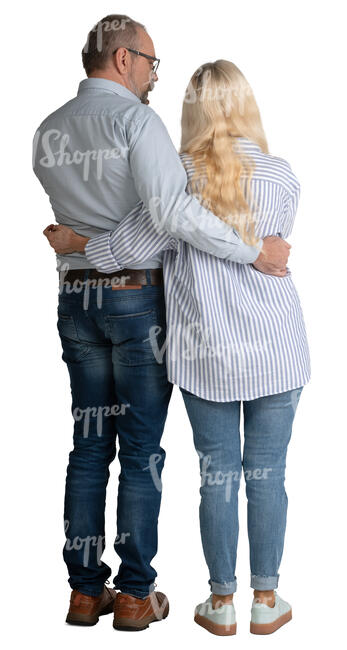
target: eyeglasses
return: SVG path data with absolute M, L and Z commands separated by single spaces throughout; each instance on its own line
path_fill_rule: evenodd
M 152 68 L 152 74 L 156 74 L 160 61 L 160 59 L 146 54 L 139 51 L 124 46 L 127 50 L 140 56 L 142 56 L 154 62 Z M 118 48 L 112 52 L 113 56 L 117 51 Z

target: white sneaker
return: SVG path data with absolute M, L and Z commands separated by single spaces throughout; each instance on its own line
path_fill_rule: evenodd
M 263 603 L 256 602 L 254 597 L 252 604 L 251 613 L 250 632 L 254 634 L 270 634 L 292 619 L 292 612 L 291 605 L 287 602 L 280 598 L 275 590 L 275 604 L 273 608 Z
M 227 603 L 214 610 L 212 606 L 212 593 L 209 598 L 204 603 L 200 603 L 195 609 L 195 614 L 194 618 L 195 622 L 203 627 L 213 634 L 224 636 L 225 635 L 232 635 L 236 634 L 236 620 L 234 604 L 232 603 Z

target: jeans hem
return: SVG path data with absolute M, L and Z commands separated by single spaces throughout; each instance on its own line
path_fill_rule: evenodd
M 122 591 L 120 592 L 126 594 L 139 598 L 144 599 L 148 597 L 155 589 L 156 584 L 152 583 L 148 588 L 148 591 L 146 592 L 131 588 L 122 587 L 118 587 L 115 585 L 114 589 Z
M 211 588 L 211 592 L 214 594 L 224 596 L 224 595 L 228 595 L 236 592 L 237 588 L 237 581 L 235 577 L 235 580 L 229 582 L 219 583 L 212 580 L 211 579 L 208 581 Z
M 102 589 L 96 590 L 96 588 L 92 589 L 93 588 L 89 589 L 88 587 L 84 587 L 83 585 L 79 587 L 77 586 L 71 586 L 71 589 L 76 590 L 85 595 L 90 596 L 96 597 L 100 596 L 103 592 L 104 587 L 104 583 L 101 588 Z
M 262 576 L 251 574 L 251 578 L 250 587 L 257 590 L 272 590 L 278 588 L 279 575 L 275 576 Z

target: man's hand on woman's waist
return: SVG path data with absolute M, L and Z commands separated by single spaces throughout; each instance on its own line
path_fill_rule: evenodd
M 61 224 L 51 224 L 46 227 L 43 233 L 47 238 L 51 246 L 57 254 L 69 254 L 75 252 L 85 253 L 85 247 L 90 238 L 79 235 L 69 227 Z

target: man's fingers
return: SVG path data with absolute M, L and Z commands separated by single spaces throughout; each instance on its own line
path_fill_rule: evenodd
M 286 275 L 287 274 L 287 270 L 286 269 L 284 270 L 277 270 L 271 273 L 273 275 L 279 276 L 282 277 Z
M 50 224 L 44 229 L 43 233 L 46 237 L 49 232 L 53 232 L 57 230 L 58 230 L 58 226 L 55 224 Z
M 271 275 L 280 277 L 284 277 L 287 273 L 287 268 L 281 268 L 275 267 L 272 265 L 260 264 L 262 265 L 257 265 L 253 263 L 253 266 L 259 271 L 267 275 Z
M 52 245 L 53 240 L 52 235 L 52 233 L 48 232 L 46 235 L 46 237 L 51 245 Z
M 56 244 L 55 241 L 56 237 L 54 232 L 49 231 L 49 227 L 43 231 L 51 247 L 55 249 Z

